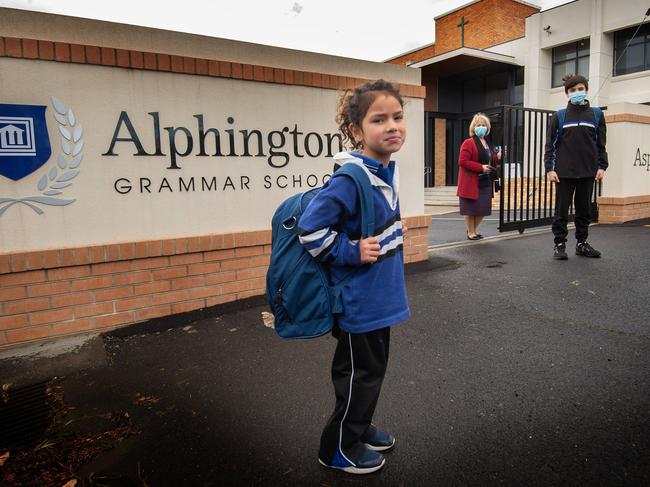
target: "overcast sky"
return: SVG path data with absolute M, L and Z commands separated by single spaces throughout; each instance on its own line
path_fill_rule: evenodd
M 0 6 L 104 20 L 199 34 L 375 61 L 381 61 L 434 41 L 433 17 L 470 2 L 461 0 L 199 0 L 184 0 L 169 2 L 162 0 L 0 0 Z M 566 3 L 570 0 L 539 0 L 531 2 L 545 9 Z

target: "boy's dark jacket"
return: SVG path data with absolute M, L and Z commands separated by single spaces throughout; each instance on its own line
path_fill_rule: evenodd
M 575 105 L 569 102 L 567 106 L 565 119 L 562 134 L 558 139 L 558 120 L 557 113 L 553 114 L 547 136 L 544 159 L 546 172 L 556 171 L 559 178 L 593 178 L 599 169 L 608 169 L 608 159 L 606 149 L 606 128 L 604 116 L 601 117 L 599 126 L 595 128 L 595 118 L 588 101 L 581 105 Z M 598 140 L 595 139 L 595 130 L 598 130 Z

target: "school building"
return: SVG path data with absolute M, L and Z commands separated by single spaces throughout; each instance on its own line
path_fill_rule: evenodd
M 580 73 L 589 79 L 590 102 L 605 109 L 609 126 L 608 148 L 612 165 L 631 162 L 631 171 L 624 179 L 637 180 L 638 185 L 624 191 L 619 186 L 624 182 L 610 170 L 603 187 L 603 196 L 621 197 L 625 194 L 650 195 L 646 171 L 649 148 L 647 144 L 649 109 L 642 105 L 650 105 L 650 16 L 639 30 L 625 53 L 625 49 L 650 5 L 642 0 L 578 0 L 544 11 L 532 3 L 515 0 L 475 0 L 435 18 L 435 42 L 386 61 L 421 69 L 422 83 L 426 88 L 425 107 L 425 198 L 444 203 L 445 187 L 456 187 L 458 174 L 458 150 L 467 133 L 472 116 L 480 110 L 491 118 L 493 142 L 504 146 L 503 105 L 555 110 L 567 104 L 561 80 L 566 73 Z M 601 221 L 616 213 L 619 219 L 634 216 L 650 216 L 650 200 L 641 198 L 625 205 L 610 199 L 601 200 Z M 623 121 L 631 121 L 639 139 L 617 137 L 618 132 L 625 133 Z M 522 136 L 525 128 L 522 121 L 518 129 Z M 623 160 L 610 156 L 624 153 Z
M 425 213 L 425 192 L 457 184 L 457 152 L 474 112 L 483 111 L 491 116 L 495 141 L 504 133 L 503 106 L 557 109 L 566 102 L 558 81 L 566 71 L 588 73 L 593 102 L 606 108 L 610 164 L 600 203 L 600 222 L 616 222 L 650 216 L 650 31 L 644 25 L 613 72 L 613 61 L 622 51 L 645 10 L 641 1 L 580 0 L 542 12 L 533 4 L 513 0 L 478 0 L 435 18 L 436 42 L 382 63 L 377 63 L 168 31 L 0 7 L 0 309 L 0 349 L 64 336 L 100 332 L 157 318 L 194 312 L 263 294 L 271 243 L 270 221 L 276 206 L 288 196 L 324 184 L 332 170 L 331 156 L 342 148 L 334 119 L 339 91 L 381 77 L 398 84 L 405 98 L 408 141 L 399 154 L 402 218 L 410 229 L 404 250 L 406 263 L 427 259 L 430 218 Z M 529 147 L 525 121 L 515 129 Z

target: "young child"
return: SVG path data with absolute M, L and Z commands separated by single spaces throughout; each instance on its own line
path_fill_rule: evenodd
M 311 202 L 299 220 L 300 240 L 310 254 L 329 267 L 331 284 L 339 282 L 351 272 L 356 272 L 342 291 L 343 313 L 338 315 L 333 334 L 338 340 L 332 366 L 332 378 L 336 399 L 335 408 L 323 431 L 320 444 L 319 461 L 324 466 L 356 474 L 371 473 L 383 467 L 386 461 L 380 452 L 392 448 L 396 442 L 393 436 L 371 424 L 387 365 L 389 350 L 390 326 L 410 317 L 405 288 L 403 265 L 403 237 L 406 227 L 401 224 L 398 195 L 399 173 L 391 155 L 402 147 L 406 134 L 402 99 L 397 88 L 382 79 L 360 86 L 341 98 L 337 120 L 343 139 L 360 151 L 336 154 L 336 164 L 357 164 L 363 168 L 372 185 L 375 210 L 375 235 L 361 240 L 360 205 L 354 182 L 347 177 L 332 178 Z
M 600 122 L 596 127 L 596 117 L 586 98 L 588 91 L 588 81 L 583 76 L 570 74 L 563 78 L 565 93 L 569 99 L 561 135 L 558 130 L 558 118 L 557 113 L 552 116 L 547 136 L 544 159 L 548 179 L 556 183 L 556 209 L 552 228 L 554 236 L 554 259 L 564 260 L 568 258 L 566 251 L 568 212 L 569 207 L 574 201 L 575 217 L 576 255 L 594 258 L 600 257 L 601 253 L 593 248 L 587 243 L 591 201 L 594 181 L 601 181 L 608 166 L 608 159 L 606 149 L 606 128 L 604 116 L 600 117 Z

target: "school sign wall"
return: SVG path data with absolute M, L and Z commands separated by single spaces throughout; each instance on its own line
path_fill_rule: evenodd
M 42 250 L 44 244 L 63 247 L 121 241 L 193 236 L 216 232 L 268 229 L 272 209 L 290 194 L 323 184 L 332 168 L 331 156 L 343 148 L 333 122 L 338 90 L 191 75 L 133 70 L 2 58 L 9 65 L 4 76 L 8 88 L 2 96 L 17 105 L 52 105 L 42 110 L 53 149 L 51 158 L 41 157 L 35 170 L 3 185 L 0 196 L 10 204 L 0 216 L 2 249 L 10 251 Z M 413 141 L 404 152 L 406 178 L 418 185 L 422 171 L 409 171 L 408 164 L 417 159 L 420 116 L 416 113 L 419 101 L 408 104 L 407 113 L 413 120 Z M 48 225 L 34 211 L 53 204 L 69 205 L 47 213 Z M 406 213 L 421 210 L 417 200 L 407 194 L 403 203 Z M 3 167 L 14 168 L 26 166 L 14 155 Z M 39 80 L 31 88 L 25 79 Z M 75 125 L 70 124 L 69 115 L 73 114 Z M 58 100 L 60 112 L 52 100 Z
M 262 293 L 270 246 L 270 218 L 278 203 L 290 195 L 322 184 L 330 176 L 332 155 L 342 148 L 334 120 L 338 91 L 381 76 L 400 85 L 407 102 L 408 143 L 399 154 L 402 178 L 402 215 L 412 232 L 405 249 L 407 262 L 426 259 L 428 220 L 423 214 L 423 95 L 419 70 L 164 31 L 1 8 L 0 37 L 0 347 L 65 334 L 103 330 L 156 317 L 212 306 Z
M 640 104 L 619 102 L 608 105 L 606 120 L 608 125 L 607 146 L 611 161 L 603 188 L 603 196 L 598 198 L 600 223 L 618 223 L 650 217 L 650 173 L 648 169 L 650 158 L 647 142 L 650 135 L 650 107 Z
M 292 160 L 305 157 L 318 160 L 316 164 L 342 150 L 343 146 L 340 134 L 299 131 L 298 124 L 264 133 L 258 129 L 243 129 L 234 127 L 235 118 L 231 116 L 226 117 L 228 129 L 206 128 L 203 113 L 193 115 L 196 120 L 196 132 L 185 126 L 164 126 L 165 137 L 161 137 L 160 112 L 150 112 L 155 146 L 148 151 L 144 147 L 127 111 L 121 111 L 109 148 L 102 156 L 117 156 L 117 142 L 131 144 L 130 150 L 135 151 L 133 155 L 155 157 L 168 155 L 167 169 L 174 170 L 181 169 L 182 159 L 189 157 L 203 158 L 207 157 L 226 158 L 227 163 L 233 163 L 233 158 L 261 158 L 272 169 L 286 168 Z M 248 174 L 235 178 L 227 174 L 198 178 L 179 175 L 165 176 L 159 181 L 153 181 L 147 177 L 140 177 L 135 190 L 142 194 L 167 192 L 226 191 L 271 189 L 278 188 L 313 188 L 323 184 L 330 175 L 318 175 L 313 172 L 305 176 L 275 171 L 271 174 L 259 175 L 259 180 L 253 181 L 254 175 Z M 133 189 L 133 181 L 128 178 L 118 178 L 113 185 L 118 194 L 129 194 Z M 166 147 L 164 152 L 162 138 Z

